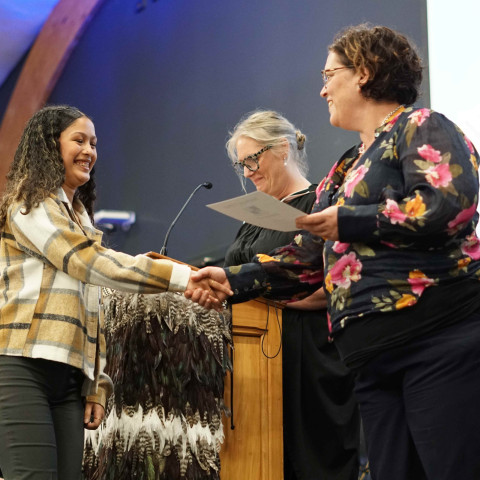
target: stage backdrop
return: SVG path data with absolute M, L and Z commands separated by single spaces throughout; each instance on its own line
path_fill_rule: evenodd
M 82 36 L 48 102 L 77 105 L 94 119 L 99 140 L 97 169 L 98 209 L 134 210 L 138 221 L 128 232 L 118 231 L 107 235 L 106 241 L 113 247 L 133 254 L 160 250 L 167 228 L 197 184 L 209 181 L 213 184 L 212 190 L 200 189 L 171 232 L 167 255 L 198 265 L 205 257 L 220 260 L 241 224 L 208 209 L 204 205 L 242 194 L 240 184 L 226 156 L 224 145 L 229 131 L 243 114 L 257 108 L 272 108 L 281 112 L 306 134 L 311 181 L 319 181 L 343 151 L 357 141 L 357 136 L 330 126 L 326 102 L 318 96 L 322 85 L 320 71 L 325 63 L 328 45 L 337 31 L 345 26 L 366 21 L 390 26 L 407 34 L 418 46 L 424 61 L 428 65 L 426 0 L 334 0 L 193 0 L 106 0 Z M 0 115 L 4 112 L 20 69 L 19 64 L 0 90 Z M 429 106 L 428 72 L 426 68 L 420 105 Z

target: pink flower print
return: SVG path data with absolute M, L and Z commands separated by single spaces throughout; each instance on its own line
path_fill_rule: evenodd
M 454 234 L 466 226 L 467 223 L 472 219 L 474 214 L 475 214 L 477 205 L 473 204 L 467 209 L 463 210 L 452 220 L 448 224 L 448 233 L 452 235 Z
M 385 132 L 390 132 L 398 119 L 402 113 L 403 111 L 403 107 L 385 126 L 383 130 Z
M 440 163 L 442 159 L 440 151 L 436 150 L 430 145 L 424 144 L 423 146 L 418 148 L 417 150 L 421 157 L 426 160 L 435 163 Z
M 296 247 L 288 245 L 280 248 L 275 252 L 277 256 L 271 257 L 267 255 L 263 254 L 257 254 L 257 259 L 258 257 L 259 262 L 266 261 L 279 261 L 277 255 L 282 255 L 284 258 L 284 260 L 290 263 L 301 263 L 295 259 Z M 294 238 L 297 245 L 301 245 L 303 239 L 296 237 L 301 237 L 301 233 Z
M 355 252 L 350 252 L 349 254 L 341 257 L 330 270 L 331 279 L 334 284 L 342 288 L 348 289 L 351 285 L 351 281 L 356 282 L 361 279 L 360 273 L 362 269 L 362 264 L 356 257 Z
M 465 241 L 461 244 L 461 250 L 463 254 L 468 256 L 474 260 L 480 259 L 480 241 L 474 232 L 473 234 L 466 237 Z
M 343 253 L 347 250 L 350 245 L 349 243 L 340 242 L 336 240 L 332 248 L 334 252 L 339 254 Z
M 421 126 L 430 115 L 430 110 L 425 108 L 423 109 L 419 109 L 411 114 L 407 117 L 411 119 L 411 123 L 415 123 L 418 125 L 416 126 Z
M 316 190 L 316 196 L 318 202 L 318 200 L 320 195 L 323 189 L 327 179 L 326 176 L 320 183 L 317 187 Z
M 327 321 L 328 329 L 331 334 L 332 331 L 332 326 L 330 314 L 327 311 Z
M 300 282 L 311 284 L 314 284 L 322 282 L 324 278 L 323 271 L 324 270 L 316 270 L 318 271 L 303 273 L 304 274 L 299 274 L 298 279 L 299 277 Z
M 474 148 L 472 143 L 468 137 L 466 136 L 464 136 L 465 141 L 468 147 L 471 154 L 474 154 Z
M 330 182 L 331 184 L 331 180 L 334 175 L 339 167 L 341 166 L 337 164 L 334 164 L 327 175 L 321 183 L 322 186 L 325 182 Z M 317 189 L 318 191 L 318 188 Z
M 365 165 L 361 165 L 350 173 L 347 178 L 345 182 L 345 197 L 352 197 L 355 187 L 362 181 L 369 169 Z
M 441 187 L 447 187 L 451 181 L 452 177 L 448 164 L 440 164 L 436 166 L 428 168 L 425 172 L 426 174 L 426 179 L 430 184 L 436 188 Z
M 397 249 L 400 248 L 396 245 L 390 242 L 382 241 L 381 242 L 382 244 L 387 246 L 391 248 Z
M 383 213 L 388 219 L 389 217 L 391 224 L 395 224 L 404 222 L 407 217 L 400 209 L 398 205 L 395 201 L 391 199 L 387 199 L 386 206 Z
M 409 273 L 408 281 L 412 287 L 412 292 L 416 295 L 421 296 L 426 287 L 428 287 L 434 284 L 434 280 L 428 277 L 422 272 L 419 270 L 414 270 Z

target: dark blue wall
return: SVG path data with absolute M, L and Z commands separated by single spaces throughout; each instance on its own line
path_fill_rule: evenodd
M 147 8 L 136 14 L 136 0 L 106 0 L 77 45 L 50 99 L 50 103 L 74 104 L 93 117 L 99 139 L 99 159 L 97 164 L 98 208 L 132 210 L 137 213 L 137 224 L 127 233 L 112 233 L 107 240 L 115 248 L 134 253 L 160 249 L 168 226 L 190 193 L 201 182 L 212 181 L 212 190 L 201 189 L 186 210 L 170 236 L 168 254 L 183 261 L 196 262 L 205 256 L 221 257 L 240 224 L 210 210 L 204 205 L 242 194 L 240 184 L 229 164 L 224 147 L 228 132 L 244 113 L 259 107 L 277 109 L 306 133 L 311 180 L 319 180 L 343 151 L 357 140 L 357 135 L 330 127 L 326 103 L 318 96 L 322 85 L 320 72 L 327 56 L 327 47 L 340 27 L 365 21 L 388 25 L 409 35 L 417 44 L 427 64 L 427 29 L 425 0 L 386 1 L 382 0 L 169 0 L 147 1 Z M 428 86 L 426 81 L 421 105 L 429 105 Z M 7 85 L 0 92 L 0 108 L 6 92 Z

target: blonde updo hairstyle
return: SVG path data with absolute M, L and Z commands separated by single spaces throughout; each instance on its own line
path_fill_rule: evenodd
M 289 145 L 287 161 L 295 163 L 298 169 L 303 176 L 307 175 L 308 169 L 305 146 L 306 136 L 284 117 L 277 112 L 269 110 L 257 110 L 244 116 L 229 134 L 230 136 L 226 144 L 226 147 L 230 160 L 234 163 L 238 161 L 236 145 L 240 137 L 248 137 L 259 143 L 263 147 L 269 145 L 273 145 L 273 151 L 278 147 L 284 147 L 286 140 Z

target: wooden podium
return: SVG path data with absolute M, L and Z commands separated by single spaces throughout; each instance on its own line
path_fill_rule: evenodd
M 232 314 L 234 351 L 233 372 L 233 418 L 234 430 L 231 429 L 231 418 L 224 418 L 225 439 L 220 453 L 221 465 L 220 475 L 223 480 L 283 480 L 283 421 L 282 376 L 281 336 L 282 314 L 281 309 L 262 299 L 234 305 Z M 225 384 L 225 404 L 231 406 L 232 382 L 231 376 L 228 372 Z

